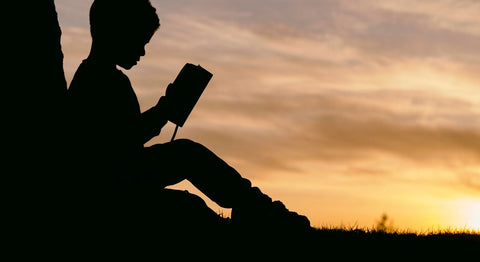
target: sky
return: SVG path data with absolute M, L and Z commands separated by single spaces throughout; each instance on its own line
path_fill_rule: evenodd
M 398 0 L 394 1 L 300 0 L 151 0 L 159 15 L 161 26 L 146 48 L 146 55 L 135 68 L 124 72 L 129 76 L 143 111 L 155 105 L 185 63 L 199 64 L 213 73 L 213 77 L 177 138 L 187 138 L 203 144 L 223 159 L 273 199 L 280 200 L 291 210 L 307 216 L 314 227 L 374 227 L 384 213 L 388 215 L 390 225 L 399 230 L 422 231 L 445 229 L 480 229 L 480 50 L 480 2 L 472 0 Z M 61 28 L 65 75 L 69 84 L 77 67 L 88 54 L 91 41 L 89 30 L 88 13 L 92 0 L 55 0 L 56 7 Z M 231 210 L 218 207 L 186 181 L 173 187 L 201 195 L 213 210 L 229 217 Z M 173 134 L 173 124 L 169 123 L 158 136 L 145 145 L 168 142 Z

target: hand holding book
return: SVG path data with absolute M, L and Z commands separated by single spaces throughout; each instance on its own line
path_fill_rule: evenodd
M 165 96 L 160 99 L 157 106 L 166 109 L 167 119 L 171 122 L 181 127 L 182 127 L 190 114 L 213 75 L 199 65 L 195 65 L 188 63 L 185 65 L 177 76 L 174 82 L 168 85 Z

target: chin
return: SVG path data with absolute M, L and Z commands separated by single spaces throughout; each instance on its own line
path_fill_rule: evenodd
M 128 70 L 135 66 L 136 64 L 137 66 L 137 60 L 129 59 L 131 60 L 127 59 L 123 60 L 125 61 L 120 61 L 116 64 L 119 66 L 127 70 Z
M 131 69 L 132 67 L 136 65 L 136 63 L 134 64 L 118 64 L 119 66 L 127 70 Z

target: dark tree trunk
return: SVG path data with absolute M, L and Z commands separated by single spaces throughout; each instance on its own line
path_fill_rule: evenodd
M 8 19 L 1 24 L 5 29 L 2 36 L 3 47 L 2 94 L 2 116 L 1 120 L 2 142 L 1 186 L 6 188 L 2 192 L 7 194 L 4 212 L 5 218 L 10 218 L 11 225 L 5 224 L 18 234 L 21 230 L 26 230 L 35 228 L 48 229 L 58 217 L 62 188 L 58 178 L 65 177 L 62 173 L 66 152 L 64 137 L 65 126 L 64 107 L 66 92 L 66 84 L 63 67 L 63 54 L 61 48 L 61 32 L 53 0 L 32 0 L 30 1 L 6 1 L 2 5 L 3 19 Z
M 60 158 L 66 148 L 62 148 L 65 124 L 64 109 L 64 103 L 66 92 L 66 84 L 63 67 L 63 54 L 61 48 L 61 32 L 53 0 L 33 0 L 14 4 L 10 7 L 3 9 L 13 13 L 6 24 L 7 30 L 7 36 L 5 40 L 7 48 L 5 51 L 7 59 L 4 63 L 7 68 L 5 76 L 6 84 L 3 100 L 5 107 L 3 121 L 4 138 L 8 146 L 2 149 L 8 149 L 9 163 L 13 165 L 8 173 L 12 176 L 16 173 L 26 183 L 35 172 L 35 179 L 46 176 L 48 171 L 61 165 Z M 35 183 L 41 182 L 29 180 Z

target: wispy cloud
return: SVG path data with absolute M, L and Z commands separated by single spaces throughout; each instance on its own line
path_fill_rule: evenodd
M 255 169 L 270 170 L 287 169 L 300 171 L 305 161 L 343 161 L 370 157 L 360 152 L 378 151 L 422 162 L 435 162 L 479 153 L 474 130 L 480 126 L 477 104 L 468 100 L 470 85 L 450 86 L 456 79 L 456 64 L 450 61 L 461 53 L 477 57 L 473 48 L 478 40 L 476 34 L 468 31 L 454 31 L 443 24 L 437 24 L 429 11 L 454 3 L 423 3 L 413 12 L 402 9 L 405 5 L 383 4 L 367 1 L 353 7 L 349 1 L 304 2 L 301 6 L 287 0 L 268 9 L 249 1 L 237 2 L 227 6 L 212 0 L 213 10 L 198 5 L 193 8 L 183 8 L 181 12 L 170 12 L 180 6 L 170 3 L 158 3 L 162 26 L 147 48 L 148 54 L 130 74 L 143 107 L 151 106 L 185 61 L 200 63 L 214 73 L 214 79 L 194 112 L 186 134 L 199 137 L 218 146 L 227 157 Z M 63 44 L 68 55 L 77 58 L 88 50 L 89 44 L 88 28 L 66 26 L 64 30 Z M 66 60 L 66 73 L 72 75 L 77 61 Z M 453 25 L 464 19 L 441 12 Z M 459 89 L 464 92 L 450 96 Z
M 480 183 L 477 170 L 480 165 L 480 96 L 479 87 L 480 5 L 475 1 L 350 1 L 256 1 L 252 0 L 234 1 L 153 1 L 161 20 L 161 27 L 147 47 L 147 54 L 137 67 L 128 72 L 143 109 L 153 106 L 185 62 L 199 63 L 214 73 L 214 77 L 179 136 L 184 136 L 203 143 L 249 177 L 259 179 L 281 174 L 292 179 L 300 174 L 307 174 L 318 183 L 335 183 L 328 179 L 358 178 L 368 184 L 379 179 L 388 179 L 422 191 L 427 187 L 438 186 L 439 190 L 470 190 L 478 195 Z M 89 39 L 87 14 L 90 1 L 79 1 L 75 8 L 82 9 L 71 18 L 65 17 L 62 24 L 66 74 L 68 80 L 89 49 Z M 64 8 L 70 1 L 58 0 L 59 12 L 69 13 L 72 9 Z M 170 131 L 168 126 L 163 135 L 150 143 L 164 142 Z

